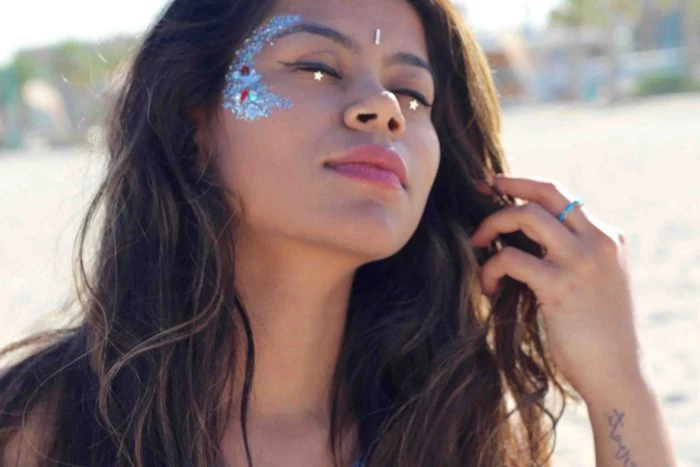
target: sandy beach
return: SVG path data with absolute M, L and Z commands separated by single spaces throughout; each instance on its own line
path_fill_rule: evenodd
M 627 235 L 638 327 L 647 377 L 661 401 L 680 467 L 700 467 L 700 211 L 700 95 L 684 95 L 633 102 L 615 107 L 560 105 L 507 110 L 504 114 L 504 142 L 514 173 L 558 180 L 573 196 L 581 197 L 592 214 L 623 229 Z M 0 153 L 0 345 L 4 345 L 38 327 L 48 327 L 58 321 L 53 311 L 72 292 L 71 265 L 73 242 L 83 211 L 98 182 L 103 162 L 102 154 L 84 149 L 38 150 Z M 586 467 L 595 465 L 592 436 L 584 406 L 570 407 L 558 429 L 556 453 L 561 466 Z

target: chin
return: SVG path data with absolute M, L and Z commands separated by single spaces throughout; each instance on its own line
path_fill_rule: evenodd
M 354 240 L 344 242 L 341 248 L 357 259 L 358 266 L 372 262 L 386 259 L 396 254 L 405 246 L 407 242 L 393 237 L 389 235 L 377 235 L 373 236 L 368 234 L 356 237 Z

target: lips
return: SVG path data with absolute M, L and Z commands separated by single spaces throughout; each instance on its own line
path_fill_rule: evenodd
M 336 167 L 346 164 L 363 164 L 378 168 L 395 174 L 405 188 L 407 181 L 407 172 L 406 165 L 397 152 L 389 148 L 375 144 L 362 144 L 352 147 L 338 156 L 326 161 L 325 165 L 332 167 Z

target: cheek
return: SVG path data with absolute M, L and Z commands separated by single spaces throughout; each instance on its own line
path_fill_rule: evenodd
M 328 141 L 329 129 L 333 122 L 333 115 L 328 111 L 329 103 L 316 99 L 305 99 L 297 93 L 286 92 L 280 89 L 282 95 L 288 98 L 292 104 L 290 109 L 280 110 L 270 115 L 251 122 L 243 122 L 235 119 L 233 115 L 225 115 L 226 127 L 225 145 L 222 149 L 223 162 L 227 167 L 228 179 L 244 184 L 249 177 L 269 181 L 277 181 L 285 176 L 292 179 L 295 173 L 305 171 L 319 163 L 324 148 L 333 147 Z
M 301 119 L 293 108 L 250 122 L 237 121 L 233 115 L 223 115 L 224 127 L 220 141 L 222 142 L 217 158 L 217 166 L 227 189 L 237 194 L 246 205 L 258 200 L 268 200 L 277 196 L 287 198 L 294 187 L 306 182 L 309 169 L 314 162 L 315 155 L 310 151 L 315 141 L 308 120 Z
M 416 156 L 416 166 L 418 187 L 425 196 L 426 199 L 436 177 L 440 161 L 440 143 L 436 132 L 432 125 L 424 131 L 416 132 L 415 152 Z

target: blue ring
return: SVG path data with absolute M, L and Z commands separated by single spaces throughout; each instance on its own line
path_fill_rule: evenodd
M 583 205 L 583 201 L 579 198 L 577 198 L 568 205 L 561 214 L 558 215 L 557 218 L 558 221 L 563 221 L 570 212 L 578 206 Z

